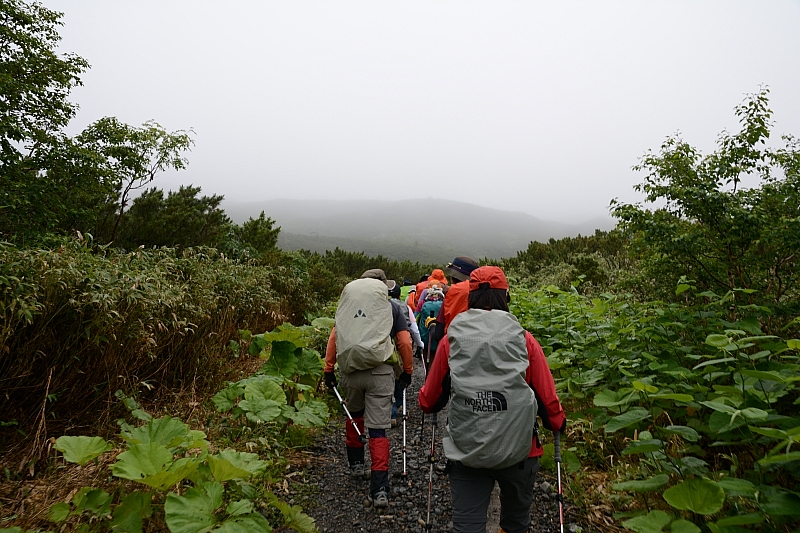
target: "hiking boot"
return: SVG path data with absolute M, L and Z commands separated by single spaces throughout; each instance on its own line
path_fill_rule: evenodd
M 390 423 L 391 427 L 396 427 L 398 423 L 396 418 L 391 418 L 391 422 Z
M 374 508 L 385 508 L 389 505 L 387 492 L 380 490 L 372 497 L 370 499 Z
M 371 471 L 367 468 L 361 463 L 357 463 L 350 466 L 350 477 L 358 479 L 370 479 L 371 475 Z

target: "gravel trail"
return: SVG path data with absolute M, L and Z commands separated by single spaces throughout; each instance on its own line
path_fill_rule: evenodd
M 340 410 L 339 416 L 334 415 L 309 451 L 315 458 L 306 466 L 305 483 L 313 489 L 300 500 L 305 512 L 314 518 L 320 531 L 324 533 L 361 533 L 426 532 L 430 468 L 430 449 L 433 415 L 423 415 L 416 403 L 417 390 L 423 382 L 422 368 L 416 368 L 412 384 L 407 391 L 408 418 L 406 428 L 407 450 L 406 457 L 407 479 L 400 478 L 403 467 L 403 432 L 402 421 L 398 419 L 398 426 L 387 431 L 391 446 L 390 478 L 392 483 L 390 507 L 378 510 L 373 509 L 368 499 L 369 480 L 352 480 L 349 475 L 344 443 L 344 413 Z M 451 513 L 451 497 L 448 476 L 444 473 L 446 462 L 442 452 L 441 439 L 446 413 L 442 411 L 437 418 L 435 457 L 432 479 L 430 522 L 432 532 L 453 532 Z M 531 511 L 532 521 L 531 533 L 556 533 L 560 531 L 559 524 L 556 481 L 550 472 L 541 472 L 537 478 L 536 491 Z M 488 533 L 497 533 L 499 514 L 498 492 L 496 487 L 489 510 Z M 568 501 L 565 507 L 565 532 L 574 533 L 580 530 Z M 415 366 L 421 366 L 415 358 Z

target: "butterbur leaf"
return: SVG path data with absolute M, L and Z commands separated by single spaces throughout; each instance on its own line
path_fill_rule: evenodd
M 301 351 L 294 343 L 287 341 L 273 341 L 269 358 L 265 364 L 261 367 L 261 372 L 270 375 L 282 376 L 287 378 L 291 378 L 296 374 L 298 361 L 297 356 Z
M 147 444 L 137 444 L 130 446 L 128 450 L 120 454 L 117 458 L 117 462 L 112 465 L 112 473 L 116 476 L 125 479 L 140 481 L 148 475 L 153 475 L 166 469 L 167 465 L 171 464 L 173 459 L 173 454 L 162 445 L 155 443 L 149 443 Z
M 647 515 L 641 516 L 622 522 L 623 526 L 638 533 L 662 533 L 664 527 L 668 525 L 672 520 L 672 516 L 662 511 L 656 510 L 649 512 Z
M 671 523 L 670 528 L 671 533 L 700 533 L 701 529 L 691 522 L 683 519 L 678 519 Z
M 646 480 L 635 480 L 614 484 L 611 488 L 616 491 L 648 492 L 652 492 L 658 490 L 668 483 L 670 478 L 668 474 L 660 474 Z
M 662 441 L 655 439 L 649 439 L 647 440 L 639 440 L 631 442 L 626 448 L 621 451 L 622 455 L 653 452 L 661 450 L 663 445 Z
M 219 413 L 224 413 L 235 407 L 237 399 L 244 395 L 244 388 L 236 384 L 235 384 L 220 391 L 212 397 L 212 402 Z
M 608 390 L 606 389 L 595 395 L 593 402 L 595 406 L 602 407 L 614 407 L 626 405 L 638 399 L 638 392 L 634 391 L 621 392 Z
M 292 506 L 278 499 L 275 495 L 270 493 L 268 497 L 272 505 L 281 511 L 284 518 L 285 525 L 293 529 L 299 533 L 314 533 L 317 531 L 314 519 L 303 512 L 301 507 L 296 505 Z
M 207 482 L 201 486 L 188 489 L 183 496 L 172 492 L 168 494 L 164 505 L 164 509 L 167 526 L 172 533 L 197 533 L 218 523 L 214 513 L 222 504 L 223 485 L 216 482 Z
M 48 515 L 48 519 L 53 522 L 59 523 L 65 521 L 70 516 L 71 508 L 69 503 L 64 502 L 60 502 L 55 504 L 50 507 Z
M 746 480 L 738 478 L 728 477 L 727 476 L 720 479 L 717 483 L 720 486 L 731 496 L 740 496 L 748 498 L 755 498 L 756 494 L 756 487 L 750 482 Z
M 214 529 L 214 533 L 271 533 L 272 529 L 269 524 L 263 516 L 257 512 L 244 515 L 236 516 L 222 522 L 218 527 Z
M 145 477 L 137 481 L 160 490 L 165 490 L 188 477 L 197 469 L 200 463 L 198 459 L 193 457 L 187 457 L 178 460 L 174 463 L 165 471 L 160 471 L 155 474 Z
M 297 411 L 289 416 L 295 424 L 301 426 L 323 426 L 327 417 L 327 406 L 322 402 L 312 400 L 308 402 L 297 402 L 296 407 Z
M 169 448 L 178 446 L 182 442 L 189 431 L 189 426 L 180 420 L 166 415 L 165 417 L 157 419 L 152 419 L 145 424 L 129 431 L 125 431 L 121 432 L 121 436 L 130 444 L 139 444 L 156 443 Z
M 777 516 L 800 516 L 800 496 L 794 493 L 777 489 L 773 489 L 765 492 L 763 500 L 759 497 L 761 510 L 770 515 Z
M 719 348 L 725 348 L 731 344 L 731 340 L 727 335 L 719 334 L 712 334 L 707 336 L 705 343 L 711 346 Z
M 237 516 L 245 514 L 252 513 L 254 509 L 254 505 L 253 502 L 247 499 L 244 499 L 232 502 L 231 502 L 226 509 L 226 513 L 230 516 Z
M 73 504 L 78 512 L 82 512 L 87 511 L 98 516 L 104 516 L 109 514 L 110 507 L 112 500 L 111 496 L 104 490 L 99 488 L 83 487 L 76 494 L 73 498 Z
M 248 420 L 255 423 L 269 422 L 279 417 L 282 413 L 282 405 L 272 400 L 266 400 L 262 398 L 254 398 L 251 400 L 242 400 L 239 404 L 239 408 L 243 410 Z
M 56 439 L 55 448 L 63 454 L 66 461 L 78 464 L 82 466 L 93 459 L 113 448 L 113 446 L 100 437 L 76 436 L 63 436 Z
M 269 465 L 268 461 L 260 460 L 258 454 L 237 451 L 233 449 L 227 449 L 219 452 L 218 457 L 227 461 L 235 467 L 245 471 L 250 475 L 256 475 L 264 473 Z
M 716 522 L 716 525 L 722 527 L 738 525 L 745 525 L 762 523 L 765 518 L 761 513 L 749 513 L 747 514 L 731 516 L 721 519 Z
M 636 407 L 620 415 L 614 417 L 606 424 L 605 431 L 607 433 L 612 433 L 620 429 L 628 427 L 648 418 L 650 418 L 650 413 L 645 409 L 640 407 Z
M 113 517 L 111 522 L 112 530 L 127 533 L 142 533 L 143 519 L 152 515 L 152 493 L 148 492 L 135 491 L 128 494 L 114 510 Z
M 680 510 L 687 510 L 704 515 L 709 515 L 717 512 L 722 508 L 725 498 L 725 493 L 722 487 L 712 481 L 705 478 L 694 477 L 684 481 L 666 490 L 663 495 L 664 499 L 673 507 Z
M 666 432 L 679 435 L 689 442 L 695 442 L 699 440 L 700 436 L 696 430 L 687 426 L 670 425 L 663 428 Z
M 297 374 L 301 376 L 310 376 L 318 378 L 318 377 L 322 376 L 324 368 L 322 359 L 316 350 L 303 349 L 297 361 Z
M 267 378 L 263 378 L 249 383 L 245 386 L 245 400 L 262 399 L 273 401 L 280 405 L 284 405 L 287 403 L 285 394 L 282 388 L 272 380 Z

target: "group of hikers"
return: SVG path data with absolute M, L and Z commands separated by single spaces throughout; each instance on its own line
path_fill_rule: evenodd
M 540 344 L 509 311 L 510 294 L 507 278 L 498 266 L 480 266 L 472 258 L 461 256 L 413 284 L 408 278 L 401 285 L 387 278 L 382 269 L 370 269 L 343 289 L 325 356 L 325 384 L 339 395 L 335 370 L 338 361 L 343 403 L 349 419 L 345 423 L 347 459 L 352 477 L 370 480 L 369 498 L 375 508 L 388 507 L 390 494 L 389 473 L 390 444 L 385 431 L 394 426 L 401 406 L 405 408 L 405 389 L 411 384 L 415 357 L 423 364 L 425 379 L 416 400 L 423 413 L 437 413 L 450 404 L 442 442 L 451 486 L 453 527 L 456 533 L 485 533 L 490 497 L 496 481 L 500 489 L 500 533 L 524 533 L 529 530 L 535 480 L 543 450 L 539 437 L 537 414 L 545 428 L 559 434 L 566 429 L 566 417 L 556 392 L 555 384 Z M 365 464 L 365 440 L 368 444 L 371 459 L 369 469 Z

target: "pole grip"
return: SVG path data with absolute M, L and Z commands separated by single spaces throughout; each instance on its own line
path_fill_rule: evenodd
M 554 434 L 554 445 L 555 463 L 561 463 L 561 433 L 557 430 Z

